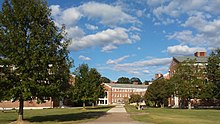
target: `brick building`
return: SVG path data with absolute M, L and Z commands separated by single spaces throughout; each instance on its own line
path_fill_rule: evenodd
M 148 87 L 148 85 L 137 85 L 136 83 L 134 84 L 125 84 L 109 83 L 104 83 L 105 93 L 106 94 L 104 98 L 99 98 L 98 105 L 103 105 L 120 104 L 124 104 L 127 100 L 128 102 L 128 100 L 132 94 L 138 94 L 142 96 L 144 95 Z
M 200 67 L 201 68 L 206 68 L 207 63 L 208 61 L 208 57 L 206 56 L 206 52 L 197 52 L 193 55 L 195 56 L 181 56 L 173 57 L 170 67 L 169 72 L 169 78 L 173 76 L 175 73 L 176 66 L 180 63 L 181 63 L 187 60 L 195 60 L 195 64 L 194 62 L 195 65 Z M 171 96 L 168 100 L 168 105 L 171 106 L 175 107 L 179 107 L 180 101 L 179 97 L 175 95 Z

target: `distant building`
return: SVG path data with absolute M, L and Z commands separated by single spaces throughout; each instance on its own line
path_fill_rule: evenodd
M 144 96 L 145 93 L 148 87 L 148 85 L 144 85 L 130 84 L 125 84 L 109 83 L 104 83 L 105 93 L 106 94 L 104 98 L 99 98 L 98 105 L 104 105 L 119 104 L 123 104 L 128 101 L 128 100 L 132 94 L 138 94 L 142 96 Z
M 195 60 L 195 64 L 200 66 L 201 68 L 205 68 L 205 65 L 206 67 L 208 61 L 208 57 L 206 56 L 206 52 L 197 52 L 193 55 L 195 56 L 181 56 L 173 57 L 170 67 L 169 72 L 171 78 L 173 75 L 174 75 L 177 64 L 181 63 L 187 60 Z

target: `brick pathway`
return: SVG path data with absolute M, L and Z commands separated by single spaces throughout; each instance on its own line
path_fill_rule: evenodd
M 80 124 L 145 124 L 145 123 L 133 121 L 130 117 L 130 116 L 126 111 L 124 107 L 120 105 L 121 106 L 117 106 L 109 110 L 106 114 L 107 115 L 104 115 L 97 119 L 89 122 L 83 123 Z

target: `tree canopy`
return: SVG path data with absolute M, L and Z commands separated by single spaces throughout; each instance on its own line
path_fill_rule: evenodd
M 168 97 L 170 97 L 173 92 L 174 92 L 172 86 L 169 81 L 162 78 L 162 79 L 155 80 L 151 85 L 149 85 L 148 89 L 145 94 L 144 97 L 146 101 L 154 103 L 153 104 L 153 106 L 159 106 L 163 107 L 163 106 L 168 103 L 167 102 Z
M 101 95 L 102 97 L 104 93 L 104 89 L 102 85 L 101 86 L 102 82 L 100 80 L 101 76 L 99 72 L 94 68 L 91 68 L 91 70 L 87 64 L 83 64 L 76 68 L 76 69 L 74 73 L 76 75 L 76 79 L 75 86 L 73 86 L 71 93 L 73 94 L 71 95 L 74 100 L 74 101 L 78 102 L 82 101 L 84 109 L 85 109 L 85 103 L 89 101 L 95 103 Z
M 131 83 L 129 79 L 130 78 L 124 77 L 120 77 L 119 79 L 118 77 L 117 83 L 126 84 L 130 84 Z
M 218 49 L 214 51 L 213 50 L 208 59 L 207 72 L 208 82 L 212 83 L 213 85 L 213 92 L 214 98 L 220 99 L 220 49 Z
M 101 77 L 100 80 L 102 83 L 110 83 L 111 81 L 109 78 L 105 77 Z
M 139 102 L 141 102 L 142 98 L 139 94 L 132 94 L 129 99 L 129 102 L 132 103 L 136 103 L 138 105 Z
M 68 56 L 69 51 L 67 49 L 69 42 L 65 37 L 65 33 L 64 28 L 59 29 L 55 25 L 53 21 L 50 16 L 51 14 L 49 9 L 45 0 L 5 0 L 2 5 L 2 9 L 0 12 L 0 56 L 1 73 L 0 78 L 1 94 L 0 100 L 8 99 L 19 100 L 20 104 L 19 113 L 19 120 L 23 120 L 23 102 L 26 100 L 30 100 L 33 98 L 37 98 L 39 102 L 43 102 L 45 97 L 49 97 L 56 98 L 63 94 L 66 88 L 68 88 L 69 70 L 71 66 L 71 62 Z
M 196 99 L 200 98 L 200 94 L 202 93 L 202 88 L 203 90 L 205 77 L 204 73 L 204 69 L 203 67 L 199 67 L 201 66 L 194 61 L 196 60 L 187 60 L 183 62 L 178 64 L 176 68 L 176 71 L 174 75 L 171 79 L 172 82 L 175 90 L 174 91 L 174 95 L 176 95 L 180 97 L 181 99 L 181 104 L 184 105 L 183 103 L 188 101 L 188 106 L 190 110 L 191 107 L 191 99 L 198 98 Z
M 141 80 L 140 79 L 136 77 L 132 77 L 130 80 L 131 83 L 136 82 L 138 82 L 138 84 L 142 84 Z

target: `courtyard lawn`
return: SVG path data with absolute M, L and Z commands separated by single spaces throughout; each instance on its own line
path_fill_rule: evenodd
M 175 109 L 157 108 L 146 108 L 143 110 L 138 110 L 133 106 L 126 106 L 126 110 L 128 111 L 131 116 L 131 118 L 137 121 L 159 124 L 220 124 L 220 110 L 201 109 L 196 110 L 192 109 L 193 110 L 181 109 Z
M 92 108 L 91 107 L 84 110 L 81 108 L 59 108 L 49 109 L 31 110 L 24 110 L 24 118 L 25 122 L 30 123 L 44 123 L 46 124 L 63 123 L 67 124 L 72 123 L 76 123 L 83 122 L 95 119 L 105 114 L 112 106 L 102 106 L 98 107 Z M 9 110 L 11 111 L 0 112 L 0 124 L 7 124 L 16 120 L 17 118 L 17 112 L 14 110 Z

